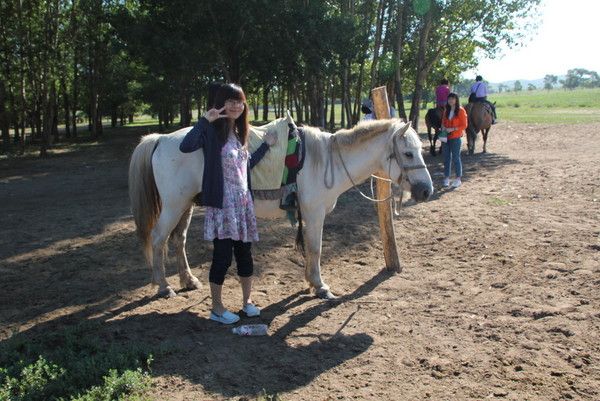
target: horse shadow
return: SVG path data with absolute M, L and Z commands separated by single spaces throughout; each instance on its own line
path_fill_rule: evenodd
M 110 301 L 35 326 L 0 343 L 0 347 L 8 341 L 28 342 L 52 332 L 83 322 L 93 327 L 91 335 L 101 343 L 143 344 L 149 351 L 158 350 L 152 368 L 152 375 L 159 377 L 178 377 L 201 386 L 203 391 L 219 394 L 225 397 L 252 396 L 263 390 L 273 393 L 293 391 L 310 383 L 321 374 L 335 368 L 367 351 L 373 345 L 374 339 L 367 333 L 346 334 L 342 332 L 357 311 L 352 311 L 334 334 L 326 334 L 317 332 L 308 334 L 295 333 L 326 312 L 333 310 L 346 303 L 366 296 L 392 275 L 383 269 L 352 292 L 333 301 L 314 302 L 314 297 L 302 291 L 298 291 L 263 309 L 259 322 L 270 324 L 279 316 L 287 317 L 288 312 L 311 301 L 312 305 L 297 313 L 290 314 L 289 319 L 279 327 L 276 323 L 270 336 L 242 337 L 231 334 L 229 326 L 223 326 L 209 320 L 187 309 L 174 313 L 163 313 L 155 310 L 145 313 L 135 313 L 138 308 L 149 306 L 154 302 L 164 302 L 153 297 L 146 297 L 113 309 L 109 307 Z M 256 319 L 245 319 L 240 323 L 257 323 Z

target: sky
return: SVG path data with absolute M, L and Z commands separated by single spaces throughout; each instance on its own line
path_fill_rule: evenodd
M 579 67 L 600 72 L 600 0 L 542 0 L 540 11 L 540 22 L 537 31 L 525 40 L 524 46 L 511 49 L 504 49 L 500 52 L 501 56 L 493 60 L 482 58 L 478 67 L 464 74 L 465 79 L 480 73 L 487 82 L 501 82 L 511 80 L 530 80 L 543 78 L 546 74 L 565 75 L 567 70 Z

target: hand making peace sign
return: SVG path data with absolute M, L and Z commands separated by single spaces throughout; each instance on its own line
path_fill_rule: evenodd
M 205 118 L 211 123 L 220 118 L 225 118 L 228 116 L 225 114 L 220 114 L 225 110 L 225 106 L 224 106 L 220 109 L 213 108 L 207 111 L 204 115 Z

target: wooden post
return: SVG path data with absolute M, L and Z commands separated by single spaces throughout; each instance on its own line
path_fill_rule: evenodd
M 392 218 L 392 203 L 390 198 L 390 202 L 377 202 L 379 224 L 384 253 L 386 268 L 390 271 L 401 272 L 402 269 L 400 263 L 396 244 L 395 233 Z M 387 95 L 386 86 L 375 88 L 371 91 L 375 114 L 378 119 L 386 119 L 390 118 L 390 109 Z M 377 199 L 384 199 L 391 196 L 391 183 L 381 180 L 377 180 L 376 187 Z M 389 178 L 387 172 L 381 171 L 378 175 Z

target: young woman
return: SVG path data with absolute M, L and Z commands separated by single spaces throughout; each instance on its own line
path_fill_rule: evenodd
M 442 150 L 444 158 L 444 177 L 443 186 L 447 188 L 450 184 L 451 161 L 454 166 L 456 177 L 451 186 L 455 188 L 461 186 L 462 166 L 460 155 L 462 141 L 461 140 L 468 123 L 467 114 L 464 108 L 460 106 L 459 98 L 456 93 L 449 93 L 447 101 L 448 103 L 444 112 L 442 120 L 442 128 L 448 133 L 447 138 L 447 142 L 442 142 Z
M 222 303 L 222 287 L 227 270 L 235 256 L 242 289 L 243 298 L 242 303 L 245 314 L 250 317 L 259 316 L 261 311 L 253 304 L 251 299 L 253 264 L 251 249 L 252 242 L 258 241 L 257 223 L 254 211 L 249 170 L 260 161 L 270 147 L 276 143 L 277 137 L 273 134 L 267 134 L 265 141 L 251 156 L 248 151 L 249 126 L 248 121 L 248 108 L 242 87 L 232 84 L 220 85 L 216 92 L 213 108 L 207 111 L 199 121 L 185 137 L 180 145 L 180 151 L 187 153 L 202 148 L 204 153 L 204 165 L 201 200 L 202 205 L 206 206 L 204 232 L 204 239 L 213 241 L 214 246 L 212 263 L 209 275 L 212 303 L 210 319 L 225 324 L 231 324 L 239 321 L 239 316 L 227 310 Z

